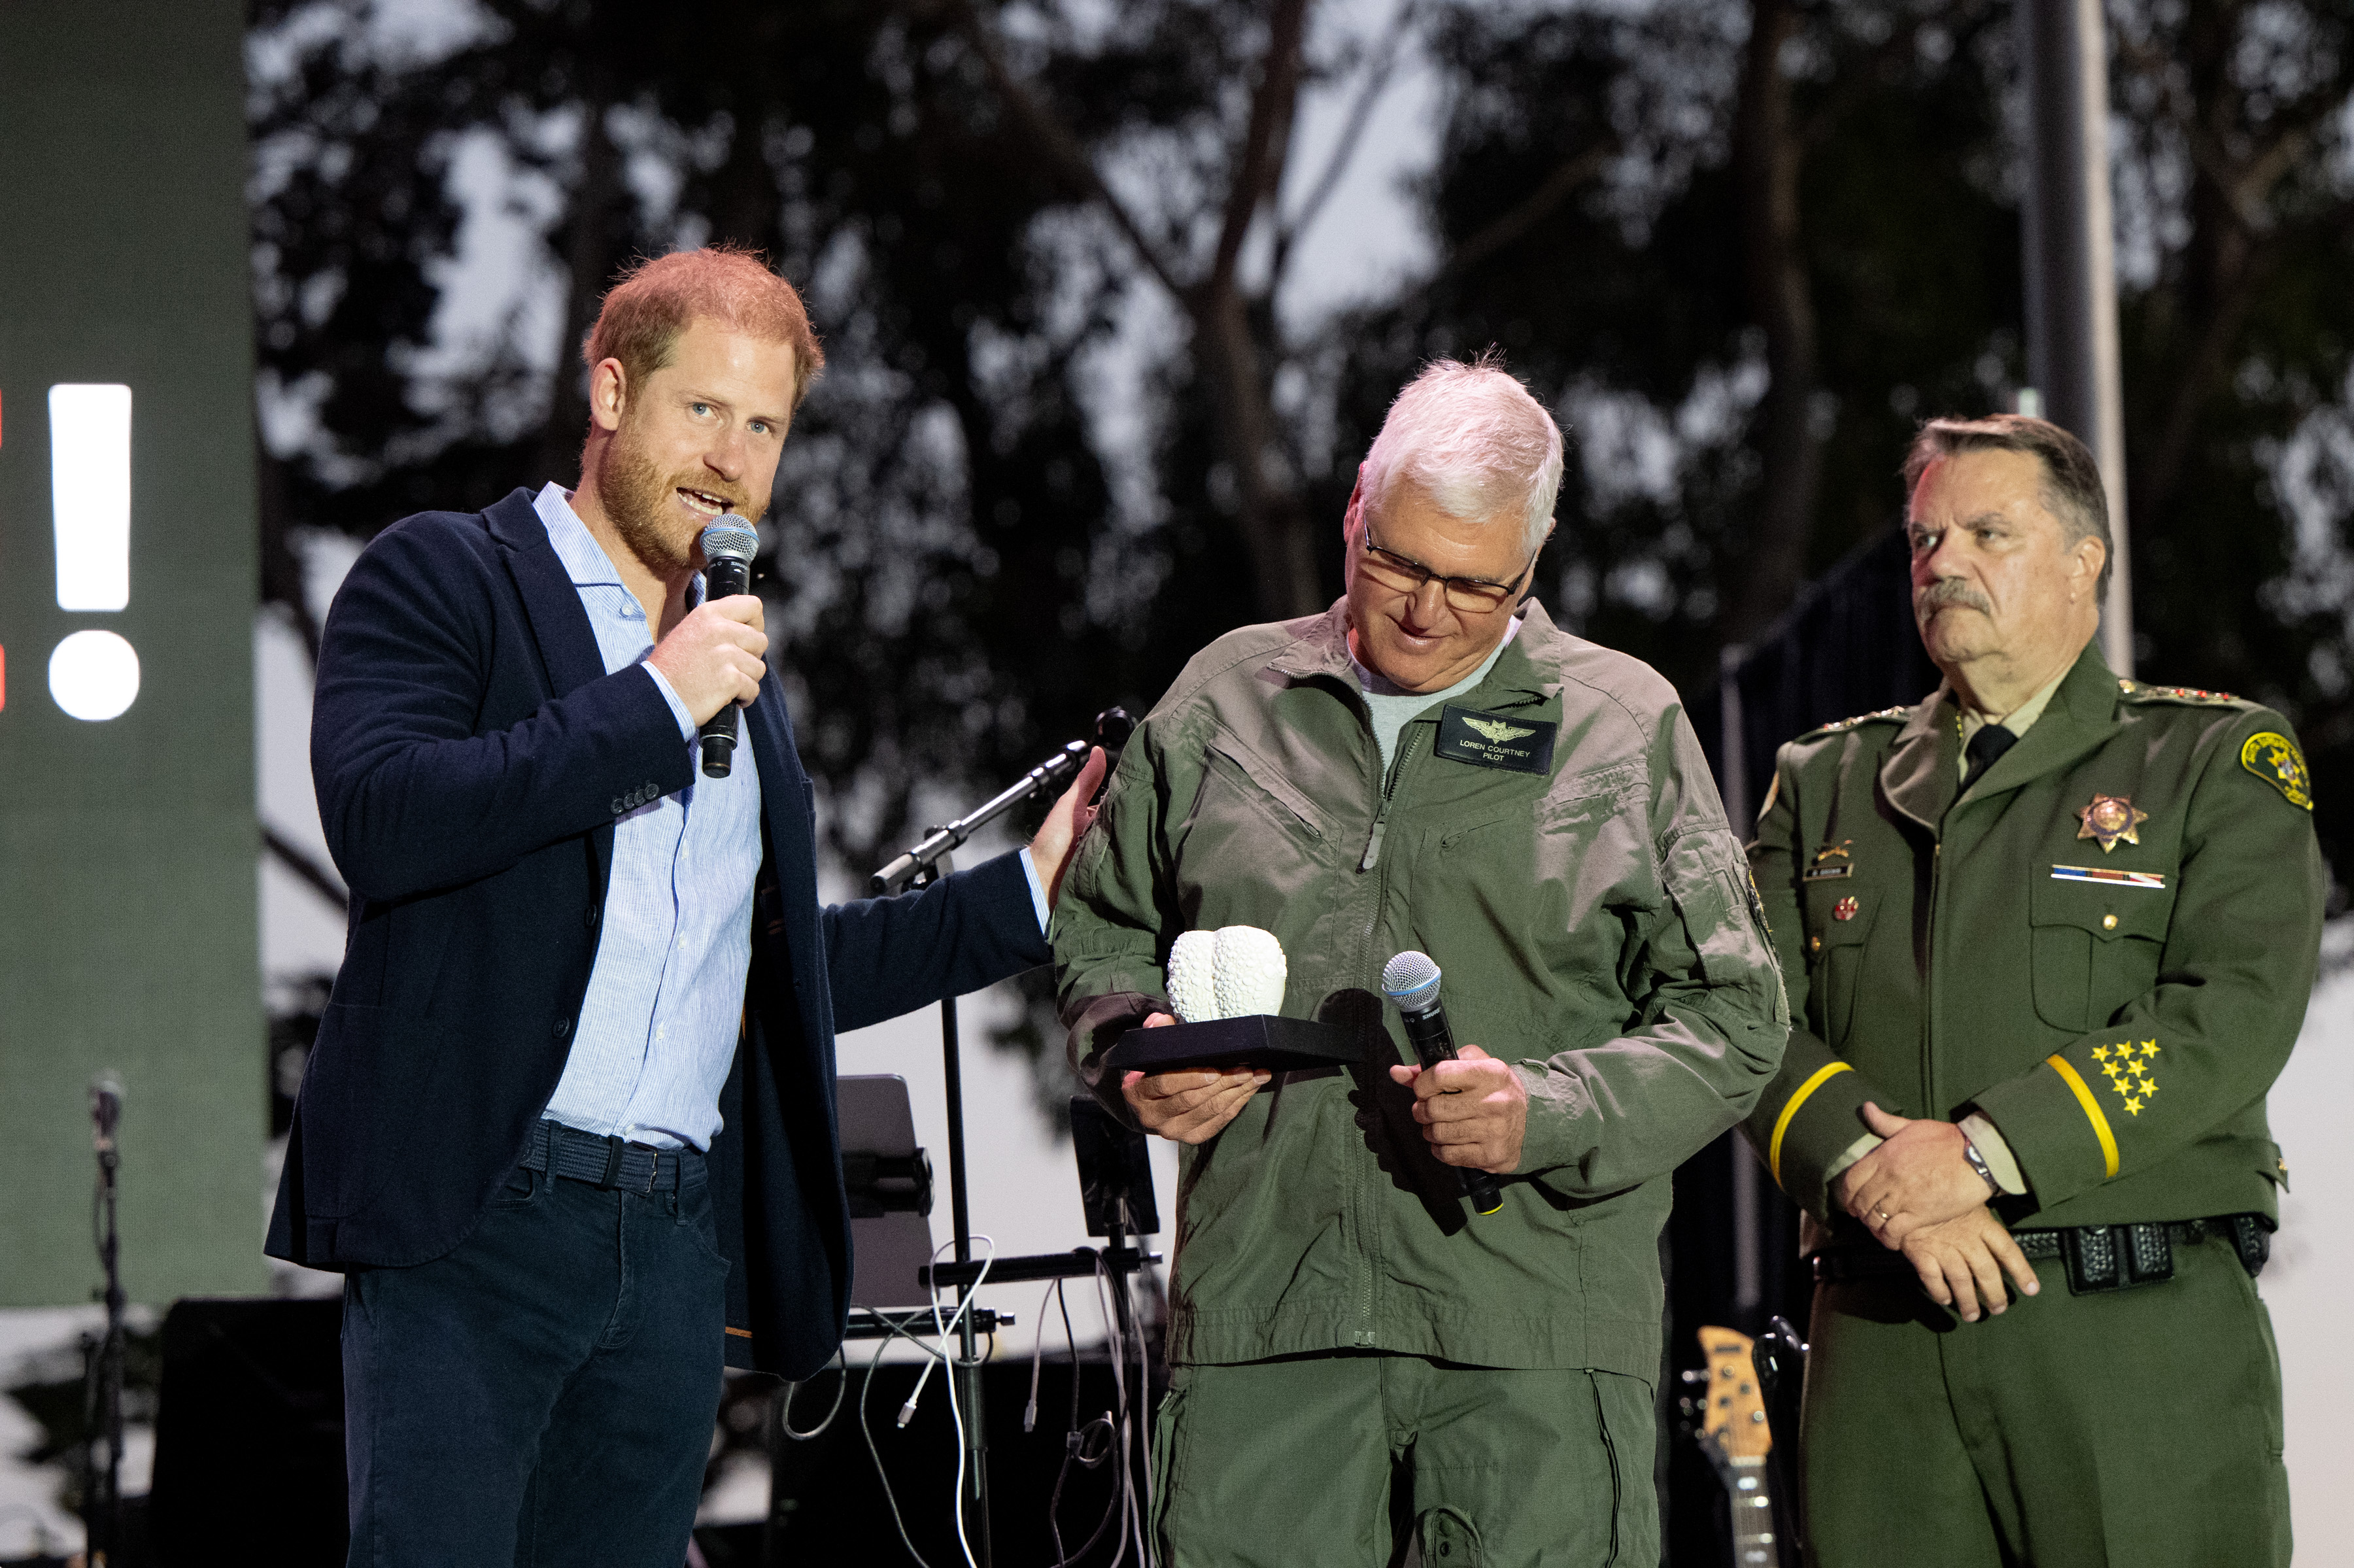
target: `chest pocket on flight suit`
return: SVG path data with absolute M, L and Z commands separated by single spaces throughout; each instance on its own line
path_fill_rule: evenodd
M 2079 1033 L 2106 1024 L 2120 1009 L 2155 985 L 2175 894 L 2173 871 L 2167 872 L 2168 885 L 2160 889 L 2053 879 L 2052 863 L 2039 862 L 2031 866 L 2029 895 L 2031 931 L 2032 997 L 2039 1018 L 2054 1027 Z
M 1328 836 L 1322 813 L 1271 763 L 1229 732 L 1219 731 L 1208 741 L 1201 783 L 1178 839 L 1178 880 L 1183 912 L 1195 928 L 1244 923 L 1279 931 L 1299 924 L 1281 920 L 1287 901 L 1308 894 L 1317 879 Z
M 1877 889 L 1845 877 L 1803 885 L 1808 952 L 1808 987 L 1813 1024 L 1834 1051 L 1841 1048 L 1850 1035 L 1864 963 L 1864 947 L 1883 899 Z M 1842 899 L 1855 899 L 1854 914 L 1842 921 L 1835 914 Z

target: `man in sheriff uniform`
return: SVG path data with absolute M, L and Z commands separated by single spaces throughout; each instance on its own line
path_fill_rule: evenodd
M 1563 440 L 1546 409 L 1499 367 L 1438 362 L 1400 394 L 1365 461 L 1344 523 L 1348 594 L 1322 615 L 1233 631 L 1196 656 L 1131 739 L 1056 912 L 1053 935 L 1076 1068 L 1121 1117 L 1183 1144 L 1169 1342 L 1173 1381 L 1156 1435 L 1155 1530 L 1168 1568 L 1382 1568 L 1417 1535 L 1424 1563 L 1641 1567 L 1657 1561 L 1652 1412 L 1662 1293 L 1656 1245 L 1677 1165 L 1744 1115 L 1778 1062 L 1788 1015 L 1739 853 L 1673 688 L 1638 661 L 1561 632 L 1524 594 L 1551 521 Z M 1101 1055 L 1131 1024 L 1170 1022 L 1163 966 L 1179 935 L 1231 924 L 1273 931 L 1288 955 L 1283 1012 L 1348 1026 L 1365 1058 L 1349 1072 L 1108 1072 Z M 1462 1059 L 1419 1072 L 1376 988 L 1386 960 L 1410 948 L 1437 959 Z M 1474 1216 L 1459 1184 L 1467 1167 L 1499 1177 L 1501 1209 Z
M 2109 546 L 2102 482 L 2082 443 L 2042 420 L 2006 417 L 1925 425 L 1906 464 L 1915 619 L 1945 683 L 1918 705 L 1831 724 L 1784 747 L 1751 855 L 1797 1022 L 1779 1073 L 1745 1128 L 1776 1180 L 1807 1211 L 1817 1286 L 1802 1434 L 1809 1531 L 1819 1565 L 2286 1564 L 2289 1541 L 2278 1359 L 2255 1284 L 2286 1169 L 2267 1128 L 2264 1099 L 2296 1038 L 2314 976 L 2326 887 L 2303 756 L 2279 714 L 2221 694 L 2144 685 L 2115 676 L 2093 646 Z

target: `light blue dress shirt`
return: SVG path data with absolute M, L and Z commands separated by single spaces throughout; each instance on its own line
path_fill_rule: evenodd
M 706 1149 L 721 1125 L 718 1102 L 737 1044 L 749 959 L 754 885 L 762 855 L 758 769 L 748 764 L 717 780 L 701 775 L 698 759 L 693 783 L 618 818 L 598 951 L 563 1075 L 544 1115 L 577 1128 L 660 1147 Z M 643 662 L 654 642 L 643 611 L 601 546 L 569 506 L 568 492 L 549 482 L 534 504 L 588 616 L 608 674 Z M 696 726 L 661 673 L 645 665 L 679 722 L 682 746 L 696 748 Z
M 604 550 L 569 505 L 569 493 L 551 482 L 534 499 L 536 511 L 589 619 L 608 674 L 642 664 L 679 721 L 682 743 L 696 755 L 691 786 L 618 818 L 598 950 L 563 1074 L 543 1117 L 588 1132 L 660 1147 L 706 1149 L 723 1123 L 717 1104 L 738 1042 L 749 958 L 754 885 L 762 854 L 758 768 L 741 765 L 722 780 L 701 775 L 696 726 L 666 679 L 644 661 L 654 644 L 644 614 Z M 1047 897 L 1028 849 L 1020 853 L 1042 931 L 1048 926 Z M 698 603 L 703 590 L 699 574 L 690 594 Z

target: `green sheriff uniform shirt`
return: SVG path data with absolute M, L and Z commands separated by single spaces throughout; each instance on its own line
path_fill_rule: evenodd
M 1784 747 L 1751 855 L 1797 1021 L 1779 1074 L 1745 1126 L 1777 1181 L 1816 1220 L 1861 1243 L 1865 1233 L 1834 1212 L 1827 1183 L 1854 1155 L 1865 1100 L 1906 1116 L 1990 1121 L 2029 1191 L 1999 1207 L 2020 1229 L 2184 1219 L 2242 1212 L 2273 1213 L 2287 1171 L 2265 1123 L 2264 1097 L 2296 1041 L 2315 973 L 2327 878 L 2312 828 L 2309 779 L 2288 724 L 2276 713 L 2232 696 L 2120 681 L 2088 647 L 2020 740 L 1959 799 L 1962 715 L 1949 685 L 1918 705 L 1827 726 Z
M 1062 892 L 1052 929 L 1075 1067 L 1119 1115 L 1129 1114 L 1100 1053 L 1147 1012 L 1166 1008 L 1163 963 L 1182 932 L 1243 924 L 1272 931 L 1288 958 L 1283 1012 L 1355 1029 L 1367 1055 L 1361 1069 L 1281 1075 L 1216 1137 L 1182 1150 L 1169 1355 L 1175 1363 L 1235 1363 L 1288 1353 L 1375 1348 L 1500 1368 L 1590 1368 L 1655 1379 L 1662 1294 L 1656 1248 L 1676 1166 L 1745 1114 L 1779 1060 L 1789 1015 L 1736 843 L 1674 690 L 1640 662 L 1560 632 L 1535 605 L 1481 680 L 1405 724 L 1385 772 L 1336 607 L 1322 616 L 1234 631 L 1196 656 L 1130 740 Z M 1532 1097 L 1522 1158 L 1494 1215 L 1472 1217 L 1453 1170 L 1432 1160 L 1389 1065 L 1415 1059 L 1377 984 L 1386 960 L 1410 948 L 1439 962 L 1455 1038 L 1514 1065 Z

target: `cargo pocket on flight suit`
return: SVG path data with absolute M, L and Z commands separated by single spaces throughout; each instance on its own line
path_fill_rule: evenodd
M 2031 990 L 2036 1013 L 2045 1023 L 2077 1034 L 2106 1024 L 2121 1008 L 2155 986 L 2174 895 L 2172 885 L 2156 888 L 2056 879 L 2048 863 L 2031 868 L 2030 891 Z

